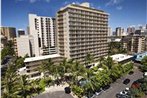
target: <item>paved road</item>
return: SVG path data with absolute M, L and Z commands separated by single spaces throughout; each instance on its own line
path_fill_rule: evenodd
M 136 67 L 134 70 L 134 73 L 132 75 L 128 75 L 124 77 L 122 77 L 122 78 L 117 80 L 115 83 L 111 84 L 111 88 L 110 88 L 104 92 L 100 95 L 95 97 L 96 98 L 116 98 L 115 95 L 126 88 L 126 87 L 130 87 L 133 82 L 134 81 L 142 77 L 143 75 L 142 71 L 141 73 Z M 125 85 L 124 83 L 123 85 L 123 81 L 127 78 L 129 78 L 131 80 L 129 84 Z
M 74 98 L 71 94 L 67 94 L 63 91 L 58 91 L 56 92 L 52 92 L 39 95 L 33 98 Z

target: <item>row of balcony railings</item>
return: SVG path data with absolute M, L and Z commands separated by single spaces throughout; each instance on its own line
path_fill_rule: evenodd
M 97 51 L 99 51 L 104 50 L 109 48 L 105 45 L 101 46 L 97 46 L 93 47 L 92 46 L 82 47 L 70 47 L 71 52 L 72 51 L 75 51 L 77 52 L 81 50 L 81 51 L 92 50 L 93 52 L 93 49 L 97 49 Z M 76 51 L 76 50 L 77 50 L 78 51 Z
M 80 55 L 84 57 L 86 56 L 88 52 L 89 52 L 94 55 L 95 55 L 107 52 L 107 50 L 98 50 L 92 51 L 94 50 L 87 50 L 89 51 L 84 51 L 74 52 L 70 52 L 70 55 L 75 56 L 76 55 Z
M 108 52 L 106 51 L 102 52 L 96 53 L 92 54 L 94 53 L 90 53 L 95 56 L 94 57 L 95 59 L 100 57 L 103 56 L 107 55 Z M 85 61 L 85 57 L 87 56 L 84 55 L 79 55 L 81 54 L 77 55 L 78 54 L 75 55 L 71 54 L 70 56 L 74 59 L 80 59 L 84 61 Z M 87 53 L 88 53 L 88 52 L 87 51 Z
M 98 13 L 86 11 L 73 9 L 71 11 L 69 8 L 68 13 L 71 15 L 75 14 L 86 15 L 98 17 L 106 17 L 107 18 L 109 16 L 102 13 Z

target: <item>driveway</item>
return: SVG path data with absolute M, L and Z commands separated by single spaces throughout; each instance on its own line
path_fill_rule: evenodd
M 33 98 L 74 98 L 71 94 L 67 94 L 63 91 L 57 91 L 55 92 L 51 92 L 42 94 L 35 97 Z
M 136 68 L 135 67 L 134 72 L 132 75 L 127 75 L 123 77 L 122 78 L 117 80 L 115 83 L 111 84 L 111 87 L 100 95 L 95 97 L 96 98 L 116 98 L 115 95 L 123 90 L 127 87 L 130 87 L 133 82 L 138 79 L 142 77 L 143 75 L 143 73 L 141 72 Z M 127 78 L 131 79 L 130 80 L 130 83 L 126 85 L 122 83 L 124 82 L 123 81 Z

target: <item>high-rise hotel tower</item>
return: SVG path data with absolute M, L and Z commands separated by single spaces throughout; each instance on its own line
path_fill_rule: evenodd
M 72 4 L 68 5 L 65 7 L 60 9 L 57 13 L 57 39 L 58 51 L 60 55 L 67 58 L 68 59 L 74 59 L 82 63 L 86 62 L 85 61 L 85 58 L 88 53 L 92 55 L 93 56 L 95 61 L 96 61 L 102 56 L 106 56 L 108 53 L 107 33 L 108 31 L 108 13 L 104 12 L 105 11 L 95 9 L 90 7 L 89 4 L 90 3 L 83 3 L 79 5 L 75 4 Z

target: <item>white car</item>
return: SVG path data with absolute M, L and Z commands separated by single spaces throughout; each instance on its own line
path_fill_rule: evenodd
M 126 95 L 128 93 L 125 91 L 121 91 L 120 94 L 122 95 Z
M 147 76 L 147 72 L 143 72 L 145 73 L 142 75 Z

